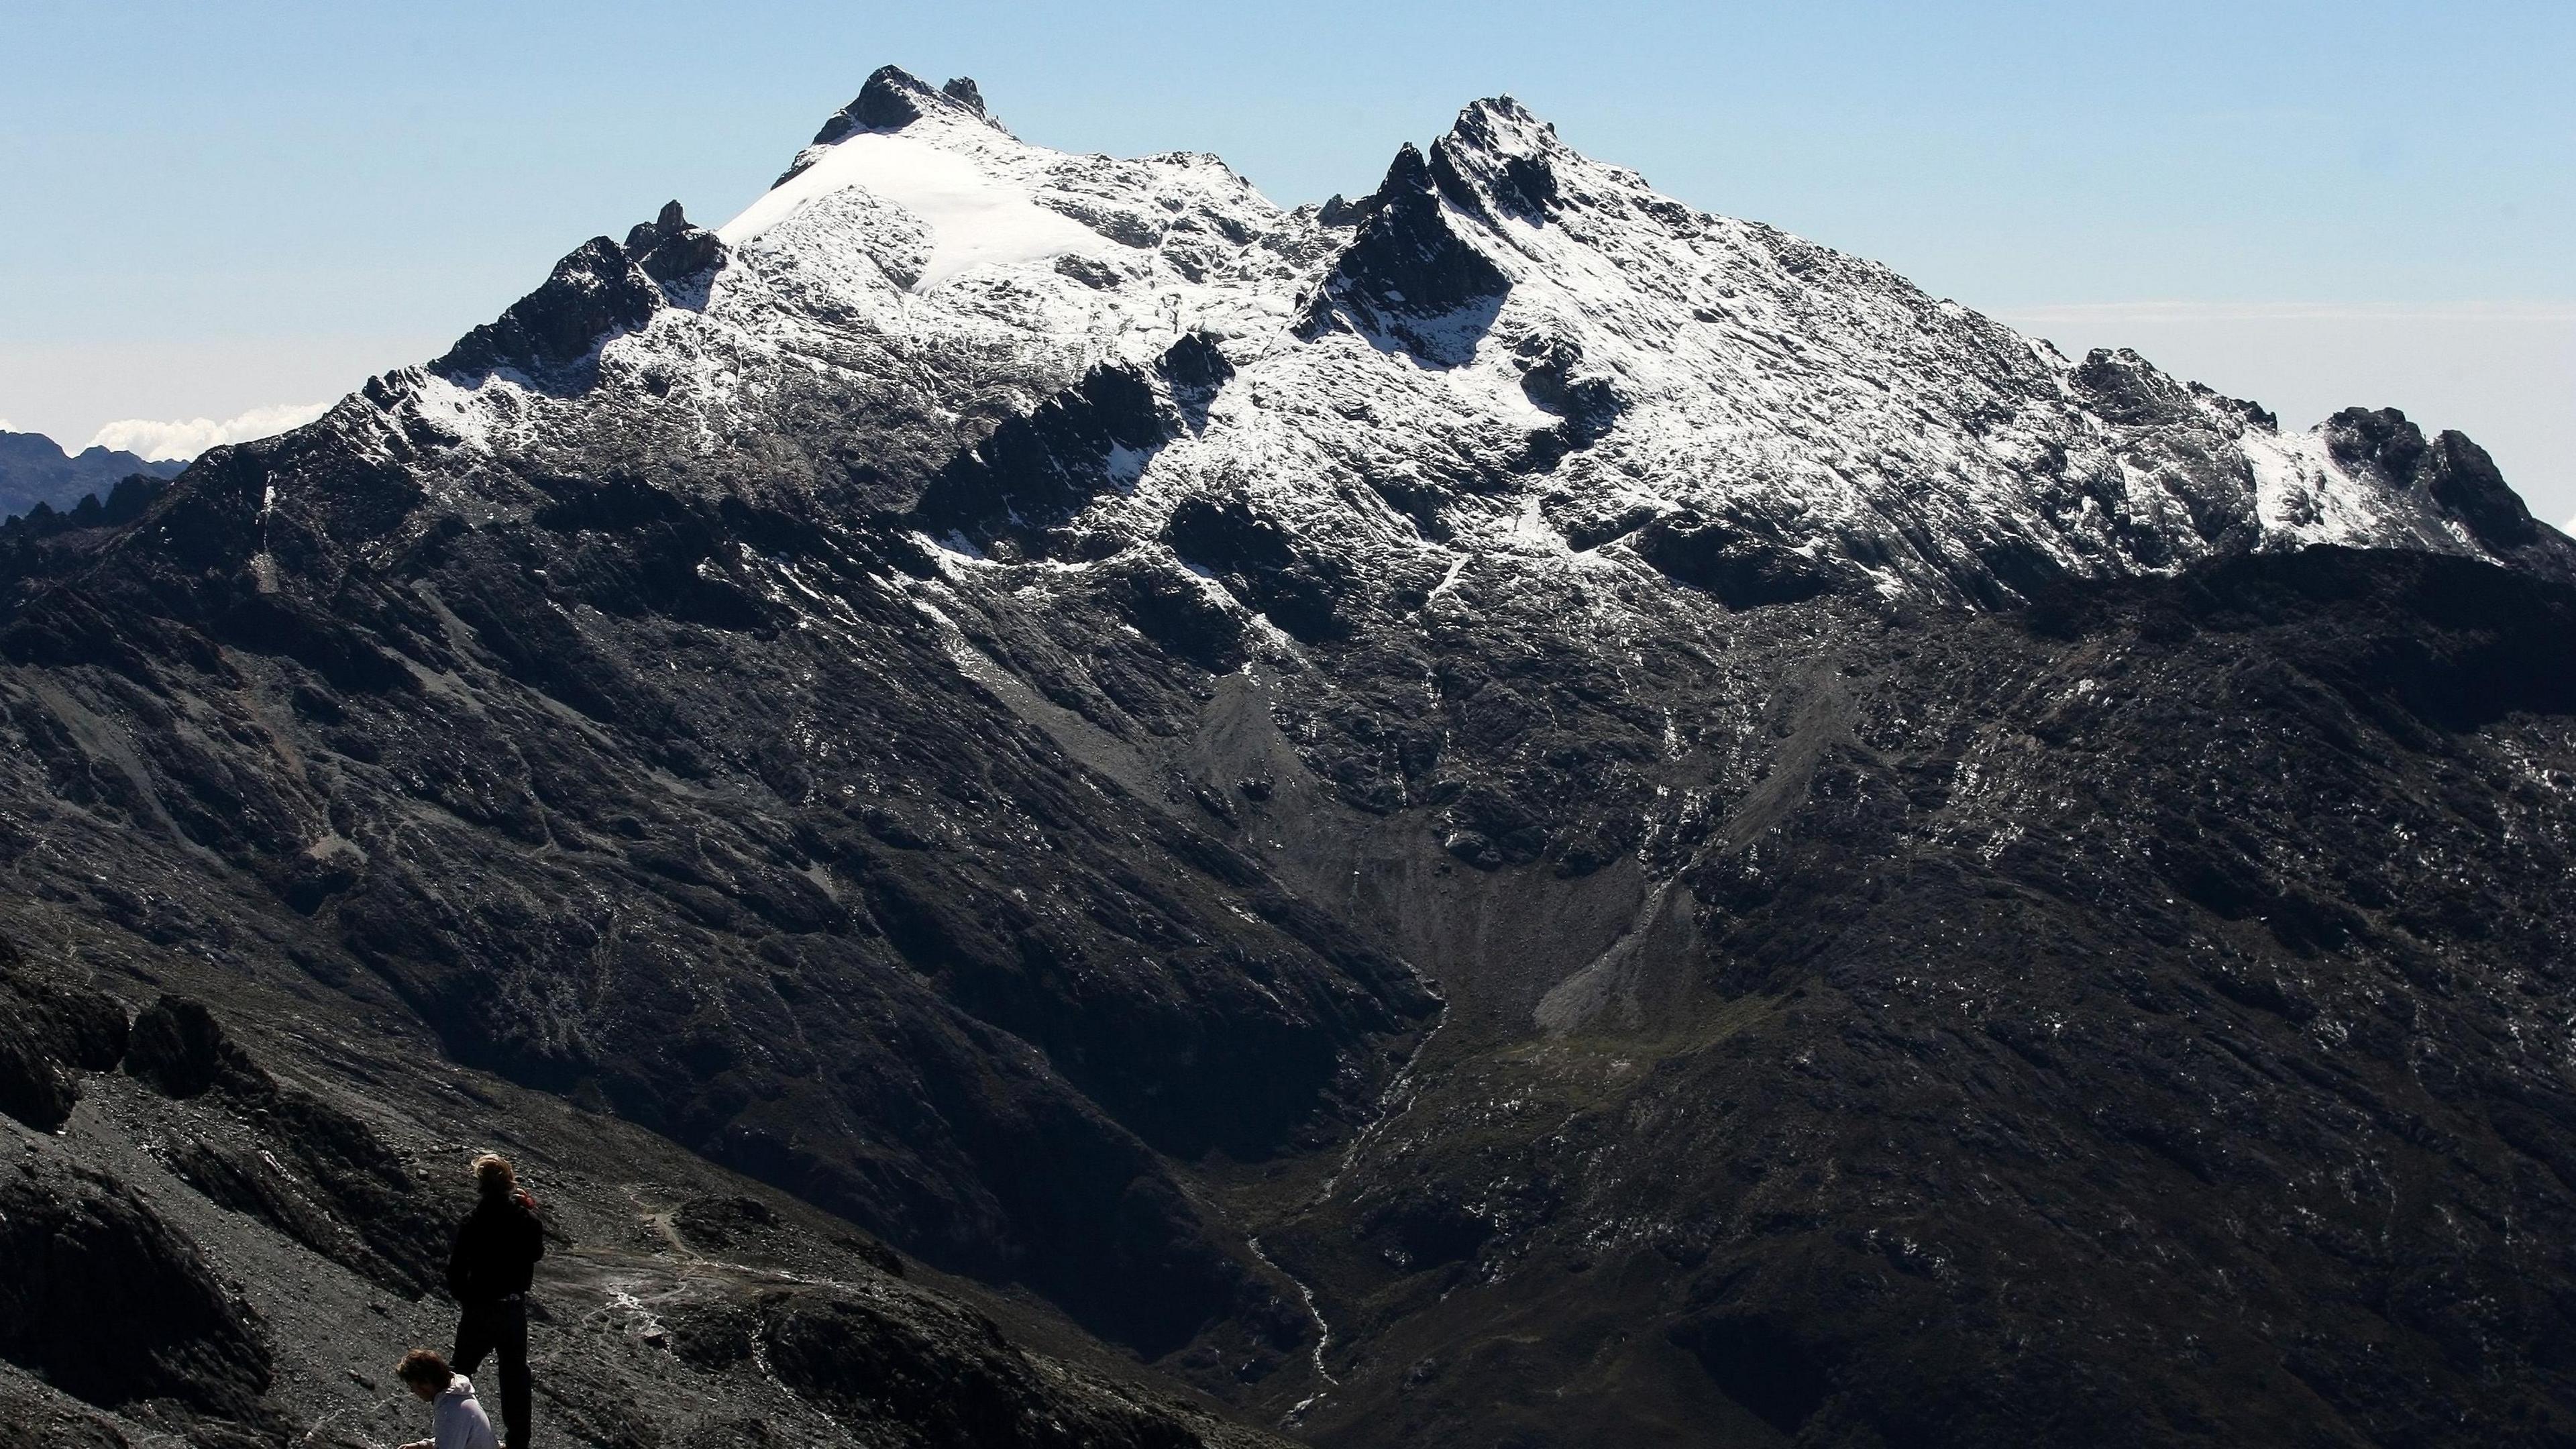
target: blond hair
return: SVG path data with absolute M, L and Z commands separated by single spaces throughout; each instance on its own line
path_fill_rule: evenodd
M 506 1197 L 518 1186 L 514 1168 L 508 1160 L 496 1154 L 487 1153 L 477 1157 L 472 1164 L 472 1170 L 481 1195 L 488 1198 Z

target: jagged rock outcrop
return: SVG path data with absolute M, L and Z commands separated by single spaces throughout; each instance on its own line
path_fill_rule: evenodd
M 2396 409 L 2347 408 L 2323 424 L 2329 451 L 2340 461 L 2371 471 L 2392 488 L 2424 499 L 2443 514 L 2456 519 L 2471 538 L 2500 557 L 2514 558 L 2538 544 L 2543 557 L 2551 556 L 2543 529 L 2504 480 L 2487 453 L 2459 432 L 2447 430 L 2428 443 L 2420 429 Z
M 1156 396 L 1152 376 L 1140 369 L 1102 366 L 1025 418 L 1010 420 L 931 480 L 912 511 L 911 520 L 932 537 L 981 538 L 990 544 L 1010 535 L 1023 537 L 1063 523 L 1101 492 L 1116 487 L 1179 430 L 1171 403 Z
M 1452 192 L 1473 197 L 1441 144 L 1429 163 L 1411 144 L 1401 148 L 1378 190 L 1353 207 L 1358 235 L 1341 250 L 1306 308 L 1299 332 L 1310 337 L 1338 326 L 1389 338 L 1432 366 L 1457 366 L 1471 359 L 1482 333 L 1510 290 L 1510 277 L 1451 227 L 1443 202 Z
M 233 1041 L 204 1002 L 165 994 L 135 1017 L 124 1071 L 162 1095 L 183 1100 L 217 1094 L 221 1110 L 213 1125 L 169 1144 L 161 1156 L 171 1172 L 213 1202 L 259 1219 L 307 1248 L 392 1290 L 416 1298 L 443 1284 L 450 1225 L 407 1163 L 368 1124 L 312 1092 L 281 1084 Z
M 64 1123 L 78 1099 L 82 1074 L 114 1068 L 126 1053 L 128 1022 L 124 1008 L 111 997 L 62 973 L 42 971 L 9 939 L 0 935 L 0 1112 L 38 1131 L 52 1131 Z
M 93 1405 L 175 1415 L 183 1426 L 204 1417 L 203 1433 L 218 1443 L 256 1443 L 268 1416 L 259 1400 L 271 1378 L 269 1348 L 223 1290 L 194 1244 L 125 1184 L 106 1174 L 34 1158 L 0 1170 L 0 1357 L 42 1374 L 48 1382 Z
M 668 201 L 652 223 L 642 223 L 631 229 L 623 245 L 645 274 L 666 287 L 704 274 L 723 264 L 722 245 L 712 232 L 688 222 L 679 201 Z
M 495 322 L 475 329 L 431 366 L 442 374 L 486 375 L 506 366 L 535 379 L 550 376 L 579 361 L 612 332 L 643 328 L 660 303 L 659 291 L 624 248 L 605 236 L 594 238 L 558 263 L 545 285 L 513 305 Z
M 493 323 L 477 327 L 429 367 L 445 377 L 484 378 L 504 368 L 537 385 L 578 382 L 578 366 L 611 337 L 644 329 L 656 311 L 668 305 L 701 305 L 706 275 L 724 264 L 724 248 L 715 234 L 689 224 L 677 200 L 667 203 L 654 221 L 634 226 L 623 244 L 598 236 L 561 260 L 543 286 L 516 302 Z

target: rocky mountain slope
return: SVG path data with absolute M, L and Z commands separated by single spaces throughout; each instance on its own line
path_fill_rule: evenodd
M 106 500 L 116 485 L 132 475 L 167 479 L 182 470 L 185 463 L 174 461 L 148 461 L 130 453 L 94 445 L 74 455 L 43 434 L 0 431 L 0 518 L 28 514 L 40 505 L 57 512 L 71 512 L 90 494 Z
M 2576 545 L 2534 521 L 2473 442 L 2358 408 L 2305 435 L 2118 352 L 2072 361 L 1862 261 L 1664 199 L 1504 100 L 1480 102 L 1364 199 L 1282 211 L 1209 156 L 1071 157 L 1014 139 L 967 84 L 884 70 L 745 214 L 710 232 L 679 210 L 576 250 L 505 316 L 284 438 L 221 451 L 99 516 L 0 531 L 0 852 L 20 890 L 0 923 L 105 1032 L 177 979 L 266 1041 L 262 1079 L 402 1110 L 429 1082 L 501 1079 L 441 1133 L 663 1145 L 556 1147 L 604 1234 L 678 1201 L 600 1154 L 689 1152 L 875 1235 L 1087 1369 L 1016 1368 L 1006 1398 L 1202 1438 L 1236 1432 L 1115 1385 L 1165 1373 L 1246 1419 L 1323 1443 L 2561 1443 L 2569 1434 L 2576 1146 L 2564 1037 L 2576 789 Z M 257 1437 L 323 1398 L 226 1365 L 319 1351 L 305 1322 L 226 1330 L 210 1308 L 168 1384 L 85 1392 L 23 1346 L 0 1348 L 88 1403 L 149 1402 Z M 188 1189 L 361 1280 L 398 1285 L 406 1208 L 387 1196 L 269 1209 L 244 1158 L 209 1139 Z M 127 1049 L 97 1122 L 30 1148 L 47 1203 L 132 1192 L 157 1095 Z M 907 1440 L 966 1388 L 893 1406 L 776 1371 L 807 1329 L 748 1281 L 720 1318 L 791 1409 Z M 568 1347 L 564 1373 L 611 1399 L 692 1348 L 679 1332 Z M 118 1059 L 64 1025 L 23 1091 L 41 1128 L 74 1074 Z M 591 1442 L 687 1443 L 687 1415 L 646 1405 L 614 1426 L 561 1408 Z M 921 1361 L 992 1375 L 973 1334 L 920 1327 Z
M 511 1152 L 541 1193 L 550 1238 L 534 1332 L 541 1431 L 557 1443 L 678 1445 L 1253 1446 L 1278 1442 L 1227 1423 L 1205 1402 L 1027 1348 L 1005 1336 L 970 1287 L 965 1298 L 849 1225 L 708 1165 L 658 1137 L 439 1060 L 435 1042 L 346 996 L 316 991 L 272 941 L 243 938 L 216 963 L 71 921 L 0 966 L 0 1108 L 11 1159 L 0 1180 L 0 1445 L 388 1445 L 420 1437 L 427 1412 L 390 1374 L 393 1359 L 411 1344 L 447 1345 L 454 1313 L 440 1294 L 448 1230 L 472 1198 L 459 1162 L 485 1147 Z M 139 1012 L 41 957 L 100 962 L 109 985 L 220 989 L 223 1015 L 179 990 L 145 996 Z M 226 1018 L 260 1024 L 255 1044 L 226 1026 Z

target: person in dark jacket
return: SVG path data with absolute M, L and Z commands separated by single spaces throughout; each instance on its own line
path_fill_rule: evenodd
M 448 1266 L 448 1287 L 462 1308 L 451 1363 L 457 1374 L 472 1375 L 488 1352 L 497 1355 L 507 1449 L 527 1449 L 531 1429 L 532 1383 L 527 1359 L 526 1300 L 536 1262 L 544 1255 L 544 1241 L 534 1198 L 519 1186 L 510 1162 L 488 1153 L 472 1163 L 479 1200 L 459 1228 Z

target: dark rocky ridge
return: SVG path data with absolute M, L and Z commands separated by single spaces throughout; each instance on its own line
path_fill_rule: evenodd
M 451 375 L 480 376 L 507 367 L 530 379 L 555 385 L 578 385 L 580 364 L 608 337 L 644 328 L 657 308 L 689 304 L 702 297 L 706 276 L 724 263 L 722 243 L 713 233 L 689 224 L 678 201 L 667 202 L 654 221 L 633 226 L 622 245 L 604 236 L 595 238 L 559 262 L 545 284 L 507 309 L 497 321 L 476 328 L 430 366 Z
M 1430 161 L 1409 144 L 1401 148 L 1378 189 L 1352 209 L 1359 229 L 1310 300 L 1299 327 L 1310 338 L 1338 325 L 1386 335 L 1435 366 L 1460 362 L 1460 334 L 1481 330 L 1473 320 L 1459 321 L 1462 311 L 1490 316 L 1510 289 L 1509 279 L 1486 257 L 1459 237 L 1443 215 L 1439 198 L 1462 187 L 1445 142 L 1435 144 Z
M 980 90 L 971 78 L 953 78 L 937 90 L 891 64 L 872 73 L 853 102 L 826 120 L 813 139 L 816 146 L 834 143 L 859 130 L 896 131 L 921 119 L 926 112 L 945 111 L 969 116 L 998 128 L 998 122 L 987 115 Z M 801 166 L 786 173 L 792 177 Z
M 1182 335 L 1150 368 L 1095 367 L 1075 386 L 1046 401 L 1033 414 L 1008 420 L 929 480 L 905 521 L 933 537 L 960 536 L 1016 557 L 1056 552 L 1082 556 L 1083 540 L 1062 527 L 1101 493 L 1114 490 L 1166 443 L 1204 421 L 1205 402 L 1233 373 L 1217 344 L 1198 333 Z
M 123 522 L 22 538 L 0 579 L 0 848 L 41 973 L 11 991 L 211 998 L 286 1067 L 229 1056 L 180 1002 L 150 1008 L 123 1077 L 86 1076 L 60 1006 L 28 1013 L 22 1100 L 73 1135 L 35 1150 L 98 1168 L 167 1142 L 193 1221 L 385 1293 L 412 1271 L 369 1222 L 427 1210 L 345 1124 L 428 1110 L 443 1152 L 486 1130 L 534 1138 L 568 1175 L 583 1243 L 648 1230 L 676 1262 L 725 1253 L 628 1344 L 579 1324 L 567 1436 L 585 1442 L 751 1442 L 752 1431 L 661 1399 L 620 1417 L 635 1354 L 668 1352 L 739 1401 L 919 1434 L 1179 1442 L 1093 1384 L 1070 1406 L 950 1309 L 879 1316 L 883 1250 L 832 1249 L 825 1218 L 679 1157 L 683 1147 L 873 1231 L 914 1262 L 1012 1290 L 1011 1329 L 1084 1354 L 1080 1329 L 1322 1443 L 2563 1443 L 2570 1431 L 2572 1113 L 2562 1052 L 2576 803 L 2576 607 L 2565 540 L 2529 519 L 2467 440 L 2356 411 L 2323 435 L 2405 547 L 2297 549 L 2266 533 L 2248 447 L 2284 448 L 2267 419 L 2110 352 L 2065 368 L 2065 393 L 2171 501 L 2105 523 L 2110 475 L 2034 449 L 2011 509 L 1972 517 L 1929 489 L 1888 525 L 1825 535 L 1780 492 L 1679 507 L 1602 481 L 1658 405 L 1579 318 L 1522 319 L 1544 247 L 1629 225 L 1663 237 L 1714 225 L 1541 143 L 1518 107 L 1483 102 L 1310 254 L 1292 228 L 1246 240 L 1406 358 L 1275 426 L 1265 474 L 1132 475 L 1221 434 L 1244 393 L 1285 392 L 1279 358 L 1381 357 L 1373 339 L 1321 325 L 1265 354 L 1193 329 L 1121 366 L 851 334 L 864 410 L 783 388 L 777 413 L 721 415 L 712 449 L 646 446 L 699 404 L 650 348 L 694 325 L 624 245 L 569 290 L 554 377 L 512 400 L 534 440 L 497 450 L 461 436 L 447 378 L 395 375 L 294 436 L 215 454 Z M 1992 333 L 1817 247 L 1753 231 L 1751 268 L 1826 339 L 1850 293 L 1922 358 L 1977 359 L 1957 395 L 1984 437 L 2046 384 Z M 1371 422 L 1398 387 L 1494 361 L 1536 424 Z M 988 126 L 966 98 L 880 72 L 868 128 Z M 615 1119 L 660 1135 L 653 1173 L 700 1179 L 680 1200 L 577 1144 Z M 622 338 L 573 313 L 631 281 L 651 314 Z M 814 1294 L 750 1272 L 800 1255 L 861 1292 Z M 910 1366 L 892 1380 L 824 1372 L 853 1343 Z M 807 433 L 834 428 L 850 470 L 822 478 Z M 747 249 L 720 271 L 750 287 L 780 263 Z M 304 1318 L 271 1336 L 281 1364 L 318 1342 Z M 752 1346 L 795 1371 L 752 1384 Z M 985 556 L 929 545 L 943 523 Z
M 2458 518 L 2483 545 L 2509 556 L 2543 543 L 2547 535 L 2483 449 L 2457 431 L 2444 431 L 2428 443 L 2417 426 L 2396 409 L 2369 410 L 2355 407 L 2338 412 L 2326 425 L 2336 457 L 2368 466 L 2396 488 L 2418 491 Z

